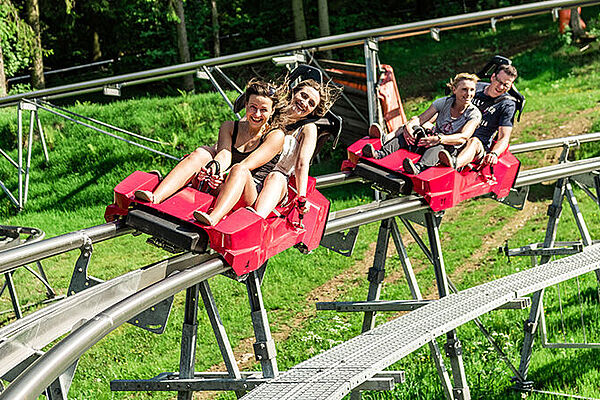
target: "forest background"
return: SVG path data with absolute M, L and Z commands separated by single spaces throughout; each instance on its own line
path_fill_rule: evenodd
M 102 74 L 107 76 L 218 56 L 317 37 L 489 9 L 534 2 L 514 0 L 452 0 L 441 2 L 430 0 L 381 1 L 359 0 L 354 1 L 332 0 L 305 1 L 301 0 L 207 0 L 201 1 L 179 0 L 0 0 L 0 96 L 48 86 L 55 86 L 66 81 L 81 81 Z M 92 76 L 82 75 L 82 69 L 76 73 L 44 76 L 43 72 L 96 62 L 102 60 L 114 60 L 100 68 L 93 69 Z M 193 90 L 194 81 L 190 78 L 182 83 L 184 90 Z M 344 56 L 344 51 L 335 53 L 337 58 Z

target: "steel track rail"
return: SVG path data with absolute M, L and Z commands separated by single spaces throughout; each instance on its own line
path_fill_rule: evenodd
M 532 142 L 510 145 L 510 152 L 514 154 L 519 154 L 532 151 L 543 150 L 560 147 L 567 145 L 578 145 L 582 143 L 594 142 L 600 140 L 600 132 L 593 133 L 590 133 L 566 137 L 556 138 Z
M 568 8 L 600 4 L 598 0 L 553 0 L 452 16 L 373 29 L 319 38 L 244 52 L 198 61 L 186 63 L 139 72 L 104 78 L 9 96 L 0 99 L 0 106 L 15 104 L 20 100 L 44 97 L 69 92 L 80 92 L 113 84 L 141 80 L 147 81 L 152 77 L 158 77 L 191 72 L 203 67 L 218 66 L 225 66 L 233 63 L 252 62 L 256 59 L 264 59 L 278 54 L 304 50 L 313 50 L 320 51 L 350 46 L 362 43 L 365 39 L 374 38 L 378 40 L 392 40 L 401 37 L 428 33 L 432 29 L 446 30 L 488 23 L 492 20 L 498 21 L 530 16 L 551 11 L 558 8 Z
M 4 273 L 12 270 L 18 267 L 53 256 L 80 248 L 88 241 L 95 243 L 114 238 L 129 233 L 133 232 L 133 229 L 124 226 L 118 222 L 111 222 L 58 236 L 38 242 L 24 245 L 11 249 L 0 252 L 0 273 Z
M 35 399 L 64 371 L 74 363 L 92 346 L 112 331 L 142 311 L 171 296 L 187 288 L 224 272 L 229 269 L 220 258 L 214 258 L 199 265 L 180 271 L 125 298 L 99 313 L 76 329 L 33 363 L 9 385 L 7 389 L 0 394 L 0 399 Z
M 83 320 L 89 320 L 101 311 L 147 287 L 167 277 L 175 271 L 179 271 L 199 264 L 215 256 L 198 255 L 185 253 L 128 273 L 99 284 L 39 310 L 0 329 L 0 352 L 1 356 L 0 371 L 1 378 L 30 357 L 34 356 L 43 348 L 53 341 L 72 330 L 75 325 Z

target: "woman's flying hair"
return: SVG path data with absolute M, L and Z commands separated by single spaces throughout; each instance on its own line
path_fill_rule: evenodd
M 461 81 L 467 80 L 476 83 L 479 81 L 479 77 L 477 75 L 469 73 L 458 73 L 454 78 L 450 80 L 450 82 L 446 84 L 449 89 L 455 89 Z
M 334 83 L 331 81 L 321 84 L 312 79 L 308 79 L 301 81 L 291 89 L 289 89 L 290 85 L 288 77 L 286 77 L 281 85 L 283 87 L 287 88 L 285 104 L 274 120 L 274 124 L 282 128 L 288 126 L 291 122 L 287 116 L 286 112 L 292 105 L 292 101 L 294 94 L 303 88 L 310 87 L 316 90 L 319 94 L 320 100 L 314 111 L 304 119 L 317 118 L 324 116 L 331 107 L 340 96 L 343 89 L 343 87 Z

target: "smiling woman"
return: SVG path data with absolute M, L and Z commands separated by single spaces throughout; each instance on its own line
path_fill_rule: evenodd
M 299 152 L 302 146 L 305 161 L 301 169 L 301 178 L 297 183 L 299 188 L 305 188 L 299 191 L 299 196 L 305 196 L 308 173 L 308 165 L 316 144 L 317 132 L 316 125 L 311 122 L 325 114 L 333 100 L 329 86 L 319 83 L 312 79 L 306 79 L 297 84 L 291 91 L 291 97 L 281 111 L 275 118 L 273 125 L 278 127 L 269 133 L 281 141 L 277 152 L 282 151 L 280 160 L 279 154 L 274 157 L 261 146 L 247 159 L 233 166 L 224 184 L 220 189 L 212 211 L 208 212 L 198 210 L 193 214 L 197 221 L 206 225 L 215 225 L 237 204 L 244 206 L 252 206 L 256 202 L 266 177 L 272 170 L 281 172 L 286 179 L 275 186 L 271 186 L 271 174 L 265 185 L 269 188 L 266 192 L 270 201 L 264 208 L 268 214 L 282 198 L 287 187 L 287 179 L 294 168 Z M 252 172 L 260 162 L 261 168 L 260 173 Z M 287 81 L 281 87 L 288 87 Z
M 230 166 L 241 162 L 250 157 L 254 150 L 262 148 L 267 156 L 273 157 L 278 153 L 283 139 L 282 135 L 263 134 L 268 130 L 270 119 L 276 111 L 283 106 L 282 95 L 276 87 L 258 80 L 251 80 L 248 84 L 244 93 L 244 98 L 246 109 L 246 118 L 242 121 L 227 121 L 222 124 L 219 130 L 218 143 L 213 146 L 203 146 L 198 148 L 188 156 L 181 161 L 153 191 L 140 190 L 135 193 L 136 198 L 156 204 L 160 203 L 180 189 L 196 177 L 200 181 L 206 180 L 211 188 L 216 189 L 223 181 L 223 174 Z

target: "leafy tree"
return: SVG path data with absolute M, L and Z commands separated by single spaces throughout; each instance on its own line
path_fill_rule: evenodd
M 5 95 L 7 91 L 6 84 L 6 78 L 13 76 L 18 71 L 27 67 L 31 61 L 33 42 L 33 32 L 27 23 L 21 20 L 17 10 L 10 0 L 0 0 L 0 95 Z

